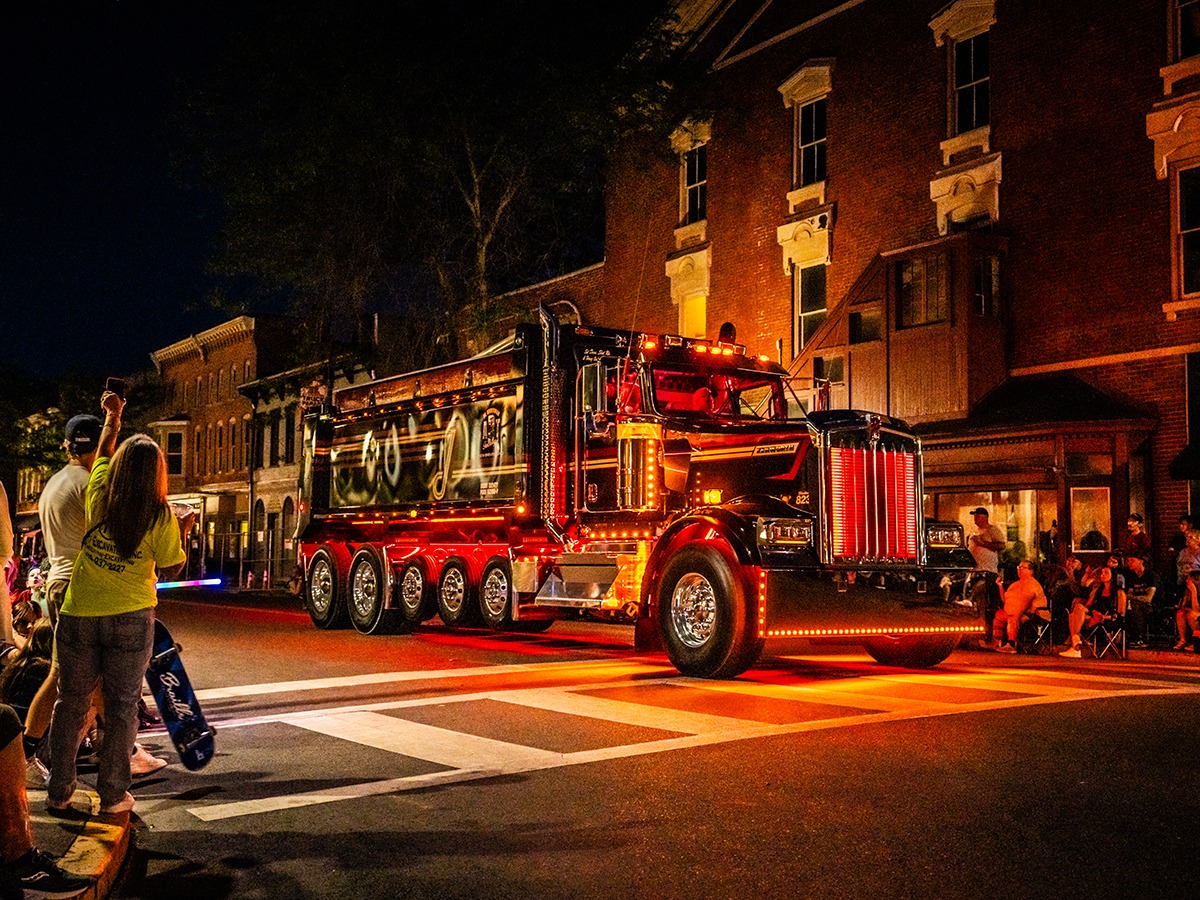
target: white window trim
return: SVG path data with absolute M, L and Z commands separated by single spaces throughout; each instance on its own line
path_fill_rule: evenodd
M 942 47 L 946 41 L 957 42 L 969 39 L 989 30 L 996 23 L 995 8 L 995 0 L 958 0 L 929 22 L 937 46 Z
M 960 134 L 941 142 L 940 147 L 943 157 L 943 166 L 948 167 L 955 155 L 972 148 L 979 148 L 984 155 L 990 153 L 990 124 Z
M 808 104 L 828 97 L 832 90 L 832 71 L 834 58 L 819 58 L 807 61 L 778 87 L 785 109 L 792 109 L 794 118 L 799 109 Z M 823 206 L 825 202 L 825 180 L 791 190 L 787 195 L 790 215 L 805 206 Z M 793 185 L 798 178 L 798 138 L 797 125 L 793 120 L 792 135 Z
M 676 128 L 669 137 L 672 149 L 679 159 L 678 180 L 679 211 L 677 221 L 683 223 L 687 216 L 688 200 L 685 155 L 692 150 L 711 141 L 711 123 L 688 120 Z M 706 241 L 706 218 L 693 223 L 683 224 L 677 226 L 674 233 L 677 250 Z

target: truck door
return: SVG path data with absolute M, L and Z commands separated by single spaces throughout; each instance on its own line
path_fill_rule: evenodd
M 581 371 L 580 386 L 581 398 L 579 408 L 581 412 L 582 476 L 580 507 L 588 512 L 609 512 L 618 509 L 617 478 L 617 417 L 623 403 L 627 407 L 636 404 L 640 410 L 641 393 L 637 386 L 637 373 L 626 360 L 610 358 L 584 365 Z M 623 381 L 625 389 L 622 396 Z

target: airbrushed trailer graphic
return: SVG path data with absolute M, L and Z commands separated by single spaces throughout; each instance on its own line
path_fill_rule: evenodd
M 982 627 L 966 586 L 975 566 L 958 523 L 924 522 L 920 442 L 902 422 L 852 409 L 801 414 L 783 368 L 739 345 L 559 323 L 544 309 L 539 326 L 520 326 L 506 345 L 462 362 L 341 389 L 329 408 L 306 417 L 300 533 L 307 609 L 318 628 L 351 624 L 363 633 L 407 630 L 436 614 L 447 626 L 484 625 L 500 630 L 543 631 L 556 618 L 587 616 L 634 625 L 638 648 L 663 648 L 681 673 L 728 678 L 750 667 L 771 638 L 813 638 L 859 642 L 881 663 L 934 666 L 949 654 L 963 633 Z

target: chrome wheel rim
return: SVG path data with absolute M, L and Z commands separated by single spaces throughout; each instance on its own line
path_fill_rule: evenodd
M 457 614 L 462 608 L 465 597 L 465 581 L 462 571 L 456 568 L 450 568 L 445 571 L 442 579 L 440 589 L 440 596 L 443 607 L 448 613 Z
M 313 611 L 319 615 L 323 615 L 328 612 L 332 604 L 333 590 L 332 570 L 328 562 L 324 559 L 320 559 L 312 567 L 310 574 L 309 598 Z
M 402 577 L 400 586 L 401 602 L 407 611 L 414 614 L 420 609 L 424 592 L 424 578 L 416 566 L 410 566 L 405 571 Z
M 694 572 L 686 574 L 677 582 L 670 599 L 671 622 L 676 635 L 683 644 L 690 648 L 701 648 L 712 638 L 716 623 L 716 598 L 711 584 L 704 576 Z
M 497 620 L 505 615 L 509 599 L 509 587 L 508 580 L 503 570 L 494 567 L 489 573 L 482 588 L 481 596 L 485 611 L 490 618 Z
M 351 594 L 351 601 L 360 620 L 368 618 L 375 610 L 379 594 L 379 585 L 373 567 L 369 563 L 363 562 L 355 568 L 352 579 Z

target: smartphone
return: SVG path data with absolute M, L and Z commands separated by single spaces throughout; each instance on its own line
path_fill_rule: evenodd
M 116 394 L 123 399 L 125 398 L 126 384 L 125 380 L 117 377 L 109 377 L 106 381 L 105 390 Z

